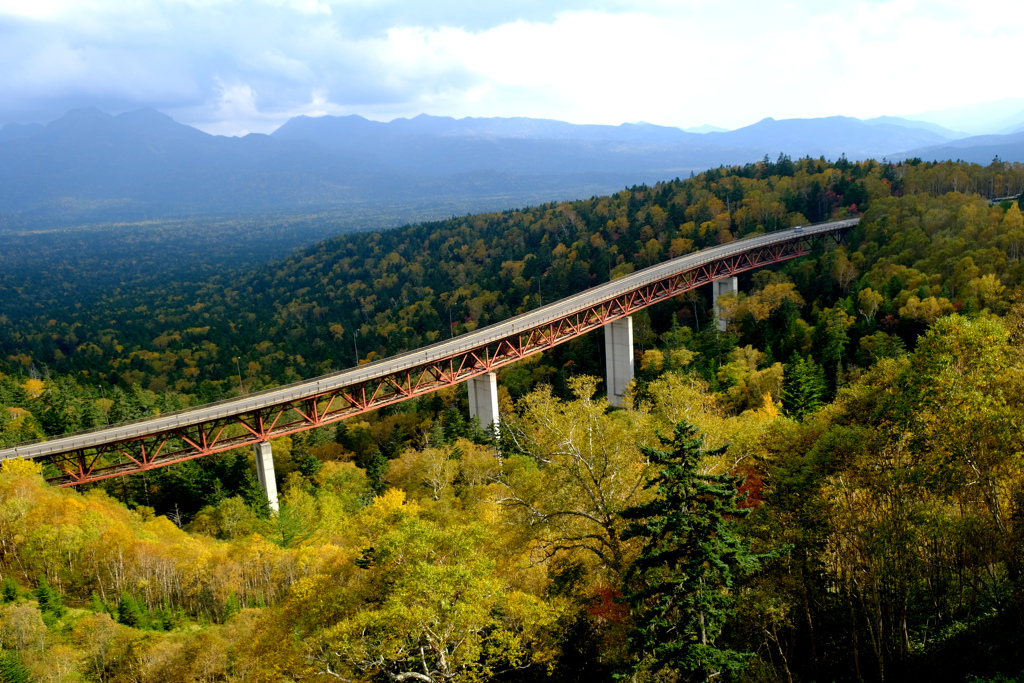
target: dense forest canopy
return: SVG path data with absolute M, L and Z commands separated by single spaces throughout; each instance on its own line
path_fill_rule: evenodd
M 1024 669 L 1022 549 L 1024 372 L 1023 219 L 1018 202 L 988 200 L 1024 191 L 1024 166 L 828 161 L 782 157 L 600 197 L 334 238 L 249 272 L 158 286 L 127 281 L 79 308 L 58 303 L 71 273 L 40 282 L 38 304 L 6 310 L 0 321 L 0 444 L 171 410 L 348 366 L 474 329 L 668 258 L 761 231 L 863 214 L 845 245 L 741 277 L 741 294 L 721 301 L 728 331 L 718 332 L 706 292 L 693 291 L 634 316 L 638 374 L 623 409 L 610 409 L 601 391 L 600 335 L 588 335 L 500 372 L 501 438 L 467 420 L 465 389 L 449 389 L 338 424 L 274 441 L 282 511 L 269 513 L 248 451 L 230 452 L 72 491 L 48 487 L 35 463 L 8 460 L 0 470 L 0 680 L 194 681 L 369 680 L 469 681 L 610 680 L 618 673 L 639 681 L 1012 680 Z
M 148 280 L 133 284 L 140 266 L 124 261 L 116 287 L 108 276 L 88 293 L 92 306 L 64 304 L 82 275 L 54 268 L 45 279 L 23 284 L 6 299 L 0 323 L 1 361 L 8 372 L 51 371 L 93 385 L 98 383 L 216 397 L 237 390 L 237 357 L 246 390 L 312 376 L 418 346 L 506 318 L 644 266 L 736 237 L 862 211 L 878 200 L 895 200 L 900 212 L 890 220 L 937 220 L 936 213 L 959 211 L 957 206 L 929 207 L 952 190 L 984 213 L 990 209 L 974 193 L 994 196 L 1024 191 L 1024 165 L 999 162 L 988 166 L 918 163 L 890 165 L 781 159 L 708 172 L 693 178 L 626 190 L 613 196 L 453 219 L 382 232 L 347 234 L 299 251 L 284 260 L 233 278 L 188 278 L 182 283 Z M 879 260 L 914 267 L 913 254 L 888 253 L 901 247 L 886 235 L 875 252 L 858 251 L 867 262 L 853 266 L 859 274 Z M 147 242 L 133 261 L 166 258 L 167 247 Z M 864 215 L 868 225 L 889 211 L 890 203 Z M 690 307 L 695 327 L 706 313 L 704 302 Z M 965 299 L 952 281 L 951 299 Z M 978 249 L 1002 249 L 982 239 Z M 808 291 L 810 307 L 822 292 Z M 943 272 L 940 290 L 951 275 Z

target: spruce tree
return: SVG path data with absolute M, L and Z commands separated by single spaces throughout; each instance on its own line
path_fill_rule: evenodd
M 802 420 L 808 415 L 814 412 L 823 405 L 828 391 L 828 387 L 823 368 L 816 363 L 810 358 L 804 358 L 794 355 L 793 359 L 786 366 L 786 375 L 783 392 L 783 404 L 788 414 L 798 420 Z
M 18 598 L 19 592 L 18 586 L 14 579 L 8 576 L 4 579 L 2 587 L 0 590 L 0 597 L 4 603 L 14 602 Z
M 162 630 L 170 631 L 177 627 L 177 622 L 175 613 L 171 607 L 165 604 L 156 616 Z
M 61 593 L 51 585 L 45 575 L 40 577 L 35 593 L 37 598 L 40 611 L 45 615 L 51 615 L 55 618 L 60 618 L 67 612 L 63 605 Z
M 226 621 L 241 611 L 240 603 L 234 591 L 230 591 L 225 605 L 224 614 L 224 621 Z
M 132 596 L 126 592 L 122 592 L 117 612 L 117 621 L 122 624 L 130 627 L 137 628 L 142 627 L 142 616 L 140 608 Z
M 17 651 L 12 650 L 0 652 L 0 683 L 31 683 L 32 679 L 30 674 L 22 662 L 20 655 Z
M 282 504 L 277 514 L 272 517 L 272 527 L 275 531 L 273 540 L 281 547 L 286 548 L 296 547 L 314 537 L 318 530 L 315 521 L 303 517 L 295 507 L 287 504 Z
M 387 474 L 389 465 L 387 459 L 379 450 L 375 450 L 367 462 L 365 470 L 369 485 L 373 495 L 378 496 L 384 493 L 387 486 L 384 478 Z
M 749 511 L 739 508 L 741 476 L 701 474 L 699 469 L 704 459 L 722 454 L 724 448 L 706 452 L 696 428 L 683 421 L 675 427 L 673 439 L 658 435 L 665 450 L 641 446 L 642 452 L 660 469 L 644 486 L 655 491 L 655 497 L 646 503 L 626 509 L 621 516 L 630 521 L 621 538 L 643 540 L 643 550 L 626 572 L 623 588 L 624 599 L 630 606 L 635 625 L 629 636 L 633 673 L 644 671 L 653 675 L 674 672 L 679 680 L 702 681 L 741 669 L 749 655 L 723 647 L 716 642 L 727 619 L 734 613 L 732 590 L 737 579 L 756 570 L 766 555 L 753 554 L 736 529 L 736 521 Z

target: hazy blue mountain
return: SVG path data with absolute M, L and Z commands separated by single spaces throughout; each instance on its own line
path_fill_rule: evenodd
M 882 156 L 894 150 L 935 146 L 949 141 L 929 129 L 886 123 L 869 124 L 849 118 L 766 120 L 738 130 L 700 134 L 646 123 L 600 126 L 527 118 L 450 118 L 425 115 L 383 123 L 354 116 L 294 117 L 272 134 L 234 138 L 209 135 L 149 108 L 112 116 L 93 108 L 75 110 L 45 126 L 6 126 L 0 136 L 0 225 L 36 221 L 134 220 L 201 213 L 308 212 L 325 209 L 394 216 L 397 221 L 440 217 L 606 193 L 635 184 L 674 178 L 715 166 L 749 163 L 768 155 L 846 157 L 853 159 Z
M 696 137 L 680 129 L 644 123 L 625 123 L 618 126 L 573 124 L 554 120 L 517 117 L 511 118 L 464 118 L 438 117 L 422 114 L 411 119 L 401 118 L 386 122 L 371 121 L 355 115 L 340 117 L 294 117 L 274 132 L 272 136 L 282 139 L 308 139 L 338 147 L 353 148 L 369 140 L 360 140 L 360 136 L 372 136 L 375 140 L 429 136 L 452 138 L 563 140 L 649 144 L 696 142 Z
M 16 139 L 30 136 L 44 129 L 41 124 L 26 124 L 10 123 L 0 128 L 0 141 Z
M 328 139 L 312 141 L 299 137 L 256 135 L 234 138 L 208 135 L 149 108 L 112 117 L 92 107 L 73 111 L 43 127 L 29 131 L 16 127 L 0 143 L 0 213 L 3 220 L 62 217 L 71 220 L 106 220 L 200 213 L 315 210 L 326 207 L 387 207 L 389 215 L 421 216 L 435 206 L 439 217 L 470 210 L 482 210 L 610 192 L 634 183 L 674 177 L 702 166 L 685 166 L 677 153 L 654 152 L 651 146 L 615 147 L 631 136 L 653 138 L 666 132 L 645 126 L 606 127 L 621 130 L 618 141 L 590 141 L 613 133 L 576 130 L 577 140 L 564 138 L 575 131 L 568 123 L 540 122 L 535 127 L 549 137 L 506 137 L 483 134 L 494 124 L 460 123 L 429 116 L 387 125 L 351 116 L 334 120 Z M 513 122 L 520 130 L 532 126 L 529 119 Z M 746 161 L 745 157 L 733 155 L 729 163 Z M 693 163 L 706 165 L 707 157 Z
M 684 129 L 684 131 L 690 133 L 703 134 L 713 132 L 728 132 L 728 129 L 708 124 L 702 124 L 704 125 Z
M 793 150 L 795 156 L 810 155 L 815 157 L 822 156 L 834 159 L 844 153 L 850 160 L 881 156 L 887 150 L 898 149 L 900 145 L 917 147 L 945 142 L 947 138 L 930 131 L 889 124 L 868 124 L 852 117 L 834 116 L 822 118 L 776 120 L 769 117 L 752 125 L 724 133 L 709 133 L 704 136 L 708 141 L 730 146 L 752 148 L 769 155 L 778 150 Z
M 1005 134 L 1009 134 L 1024 131 L 1024 109 L 1008 117 L 999 122 L 1000 127 L 999 132 Z
M 1008 97 L 1002 99 L 902 116 L 907 119 L 931 122 L 955 130 L 964 131 L 972 135 L 1004 134 L 1016 129 L 1017 125 L 1024 123 L 1024 97 Z
M 485 168 L 507 173 L 528 174 L 543 168 L 550 172 L 586 172 L 608 167 L 641 174 L 645 182 L 650 172 L 672 173 L 722 164 L 744 163 L 783 152 L 795 157 L 807 155 L 835 158 L 844 153 L 851 159 L 879 156 L 893 149 L 939 144 L 949 138 L 919 127 L 866 123 L 845 116 L 820 119 L 765 120 L 739 130 L 699 134 L 651 124 L 624 124 L 620 126 L 580 126 L 549 120 L 485 118 L 456 119 L 423 115 L 410 119 L 399 119 L 386 123 L 370 121 L 357 116 L 294 117 L 271 135 L 277 139 L 304 140 L 354 155 L 373 154 L 380 163 L 412 172 L 438 171 L 469 172 Z
M 262 134 L 236 138 L 212 136 L 176 122 L 151 108 L 114 116 L 89 108 L 74 110 L 31 135 L 0 141 L 0 208 L 11 213 L 68 213 L 130 215 L 170 211 L 182 213 L 215 209 L 227 211 L 258 210 L 284 203 L 297 204 L 315 202 L 321 194 L 351 195 L 361 183 L 388 180 L 377 173 L 372 162 L 348 160 L 336 153 L 328 154 L 309 143 L 282 143 Z
M 960 160 L 987 165 L 997 156 L 1004 161 L 1024 161 L 1024 131 L 1006 135 L 991 135 L 975 136 L 949 142 L 945 144 L 914 149 L 891 155 L 892 160 L 918 157 L 925 160 Z
M 872 125 L 876 125 L 885 124 L 908 128 L 916 128 L 930 131 L 940 136 L 950 140 L 970 137 L 969 133 L 954 131 L 934 123 L 924 121 L 912 120 L 900 117 L 890 116 L 880 116 L 869 119 L 862 119 L 863 122 Z

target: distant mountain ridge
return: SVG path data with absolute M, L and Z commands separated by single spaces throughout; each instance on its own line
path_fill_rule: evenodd
M 1013 136 L 952 139 L 956 133 L 934 125 L 888 117 L 867 121 L 840 116 L 812 119 L 763 120 L 738 130 L 698 133 L 654 124 L 578 125 L 554 120 L 521 118 L 455 118 L 423 115 L 384 123 L 355 116 L 293 117 L 270 135 L 252 134 L 239 138 L 209 135 L 149 108 L 112 116 L 92 107 L 72 111 L 45 126 L 9 124 L 0 130 L 0 226 L 46 221 L 138 220 L 200 213 L 305 212 L 328 209 L 388 207 L 388 216 L 442 217 L 464 212 L 494 210 L 540 202 L 604 194 L 631 185 L 669 179 L 716 166 L 742 164 L 780 155 L 859 159 L 871 157 L 927 156 L 923 150 L 958 149 L 960 158 L 975 159 L 970 149 L 998 148 L 1004 160 L 1024 159 L 1024 153 Z
M 684 129 L 685 132 L 703 134 L 711 132 L 728 132 L 729 129 L 709 124 L 702 124 L 704 125 Z
M 879 124 L 891 125 L 908 128 L 915 128 L 927 130 L 947 139 L 958 139 L 971 136 L 967 133 L 951 130 L 940 125 L 926 121 L 921 121 L 892 116 L 880 116 L 869 119 L 863 119 L 862 121 L 870 125 L 881 125 Z
M 766 153 L 774 155 L 783 152 L 794 156 L 827 155 L 867 156 L 902 145 L 917 146 L 941 143 L 954 137 L 939 134 L 921 125 L 897 125 L 886 122 L 867 123 L 854 118 L 838 116 L 824 118 L 775 120 L 770 118 L 736 130 L 692 133 L 676 128 L 648 124 L 580 125 L 548 120 L 513 118 L 471 118 L 457 119 L 422 115 L 409 119 L 396 119 L 387 123 L 372 121 L 356 116 L 294 117 L 270 135 L 283 139 L 303 139 L 341 149 L 359 149 L 370 135 L 381 141 L 426 135 L 441 137 L 505 139 L 570 140 L 597 142 L 614 142 L 638 146 L 677 145 L 687 148 L 724 148 L 742 150 L 755 156 L 747 160 L 752 161 Z
M 44 129 L 44 126 L 40 124 L 24 124 L 12 123 L 0 128 L 0 141 L 11 140 L 32 135 Z
M 888 123 L 868 124 L 856 118 L 840 116 L 821 118 L 776 120 L 769 117 L 750 126 L 725 133 L 708 133 L 705 137 L 709 140 L 732 146 L 746 146 L 763 150 L 767 153 L 772 149 L 786 150 L 801 149 L 801 155 L 820 156 L 835 158 L 844 153 L 849 159 L 861 159 L 879 155 L 880 150 L 888 150 L 908 145 L 919 146 L 944 142 L 949 139 L 926 129 L 899 126 Z
M 361 147 L 365 137 L 373 137 L 375 141 L 429 137 L 444 138 L 468 138 L 482 140 L 565 140 L 589 142 L 613 142 L 646 145 L 698 143 L 701 137 L 676 128 L 647 124 L 624 123 L 618 126 L 568 123 L 554 120 L 523 118 L 464 118 L 438 117 L 422 114 L 411 119 L 401 118 L 386 122 L 372 121 L 356 115 L 336 117 L 330 116 L 314 117 L 300 116 L 292 118 L 270 135 L 279 139 L 306 139 L 337 148 L 353 149 Z
M 956 130 L 960 130 L 970 135 L 1007 134 L 1020 131 L 1024 124 L 1024 97 L 1006 97 L 1000 99 L 904 116 L 905 119 L 928 122 Z
M 918 157 L 925 160 L 959 160 L 986 165 L 997 157 L 1004 161 L 1024 161 L 1024 131 L 1005 135 L 990 135 L 974 136 L 952 141 L 939 145 L 913 149 L 891 156 L 895 160 Z

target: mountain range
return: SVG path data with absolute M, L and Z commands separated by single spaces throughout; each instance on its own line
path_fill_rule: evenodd
M 979 135 L 951 141 L 939 145 L 913 149 L 891 157 L 895 160 L 917 157 L 924 159 L 953 159 L 986 165 L 997 157 L 1004 161 L 1017 161 L 1024 160 L 1024 129 L 1018 132 L 1004 135 Z
M 996 134 L 1001 135 L 1024 132 L 1024 97 L 1008 97 L 997 100 L 981 102 L 967 105 L 906 116 L 908 120 L 939 125 L 975 136 Z
M 10 124 L 0 129 L 0 225 L 149 219 L 184 215 L 333 210 L 384 211 L 396 221 L 505 208 L 538 202 L 607 193 L 631 185 L 674 178 L 712 167 L 753 162 L 767 155 L 863 158 L 960 158 L 987 164 L 997 153 L 1003 160 L 1024 160 L 1024 134 L 973 137 L 927 122 L 888 117 L 863 121 L 848 117 L 776 120 L 768 118 L 739 130 L 694 132 L 654 124 L 578 125 L 552 120 L 521 118 L 454 118 L 423 115 L 384 123 L 355 116 L 293 117 L 270 135 L 252 134 L 238 138 L 209 135 L 149 108 L 112 116 L 92 107 L 72 111 L 45 126 Z

